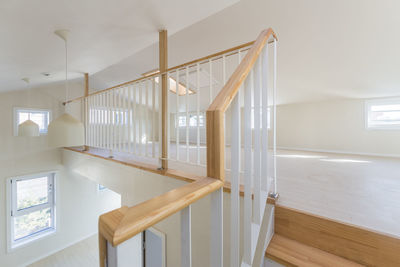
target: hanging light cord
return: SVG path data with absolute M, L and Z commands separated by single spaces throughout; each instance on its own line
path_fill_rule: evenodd
M 69 100 L 68 99 L 68 53 L 67 40 L 65 40 L 65 58 L 66 56 L 65 65 L 65 101 Z

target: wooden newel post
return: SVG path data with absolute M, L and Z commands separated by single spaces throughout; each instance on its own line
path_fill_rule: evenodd
M 84 102 L 84 117 L 85 135 L 85 143 L 87 139 L 87 130 L 86 128 L 88 124 L 88 108 L 87 101 L 88 101 L 87 97 L 89 94 L 89 77 L 88 73 L 84 73 L 84 97 L 85 95 Z M 90 148 L 86 145 L 85 144 L 83 150 L 86 151 L 90 150 L 88 149 Z
M 168 87 L 167 85 L 168 79 L 166 72 L 168 68 L 168 57 L 167 34 L 167 30 L 161 30 L 159 33 L 159 68 L 161 75 L 161 84 L 162 100 L 161 107 L 162 117 L 161 115 L 162 121 L 162 136 L 161 140 L 162 144 L 161 161 L 161 165 L 162 169 L 168 169 L 168 163 L 167 159 L 168 155 L 168 124 L 167 126 L 168 120 Z

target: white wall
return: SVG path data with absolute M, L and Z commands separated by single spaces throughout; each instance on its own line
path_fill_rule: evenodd
M 397 130 L 367 130 L 365 127 L 365 100 L 359 99 L 355 100 L 339 100 L 300 104 L 282 105 L 277 107 L 277 141 L 278 147 L 282 147 L 300 149 L 323 150 L 364 154 L 372 154 L 400 156 L 400 132 Z
M 2 126 L 0 134 L 0 266 L 23 266 L 39 259 L 74 243 L 97 232 L 97 224 L 98 216 L 106 211 L 114 209 L 120 206 L 120 195 L 110 191 L 98 195 L 97 184 L 79 175 L 68 172 L 62 165 L 62 155 L 59 149 L 52 149 L 47 146 L 47 135 L 33 138 L 13 136 L 13 107 L 26 107 L 52 109 L 53 119 L 62 113 L 63 109 L 60 101 L 63 101 L 64 92 L 61 84 L 53 85 L 32 90 L 30 102 L 27 98 L 29 94 L 25 91 L 10 92 L 0 94 L 0 122 Z M 36 241 L 24 247 L 18 248 L 11 253 L 7 253 L 6 237 L 7 233 L 6 226 L 6 179 L 15 176 L 44 172 L 51 170 L 57 170 L 58 174 L 56 178 L 56 191 L 57 205 L 56 209 L 57 233 Z M 71 84 L 70 94 L 77 96 L 83 91 L 81 83 Z M 81 111 L 77 109 L 73 113 L 78 119 Z

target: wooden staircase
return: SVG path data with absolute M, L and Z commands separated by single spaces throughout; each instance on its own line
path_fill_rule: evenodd
M 286 266 L 382 266 L 386 267 L 395 266 L 400 266 L 400 239 L 370 230 L 341 222 L 285 207 L 276 205 L 275 210 L 275 234 L 266 251 L 266 257 L 271 259 Z

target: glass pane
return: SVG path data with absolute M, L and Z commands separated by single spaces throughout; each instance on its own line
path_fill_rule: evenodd
M 390 105 L 375 105 L 371 107 L 371 111 L 400 111 L 400 104 L 394 104 Z
M 43 113 L 31 113 L 30 118 L 31 116 L 31 120 L 37 124 L 38 124 L 40 131 L 43 131 L 47 125 L 45 125 L 45 114 Z
M 14 218 L 14 241 L 19 239 L 33 234 L 38 232 L 52 227 L 51 208 L 47 208 L 40 210 L 25 215 L 19 216 Z
M 29 117 L 29 113 L 25 112 L 19 112 L 18 115 L 18 124 L 20 124 L 26 121 L 26 119 L 27 121 Z
M 374 121 L 391 122 L 395 122 L 399 123 L 400 121 L 400 111 L 383 111 L 379 112 L 372 112 L 371 117 L 372 120 Z
M 44 177 L 17 181 L 17 209 L 19 210 L 48 202 L 48 177 L 46 176 Z

